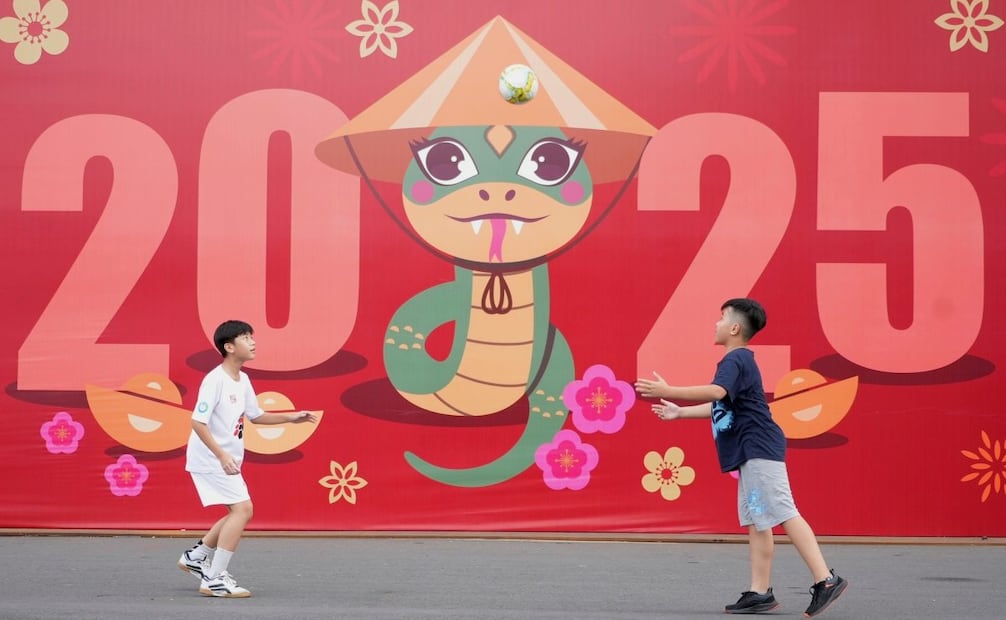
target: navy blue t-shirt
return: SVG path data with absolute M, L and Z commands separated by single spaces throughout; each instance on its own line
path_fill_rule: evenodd
M 748 460 L 758 458 L 776 461 L 785 461 L 786 440 L 783 432 L 772 418 L 762 386 L 762 378 L 752 351 L 743 347 L 730 350 L 718 364 L 716 373 L 712 383 L 725 389 L 727 394 L 724 398 L 712 403 L 712 427 L 722 473 L 737 469 Z

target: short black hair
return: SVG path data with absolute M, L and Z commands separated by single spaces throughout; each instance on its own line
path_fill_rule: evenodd
M 235 339 L 244 334 L 253 334 L 254 331 L 251 325 L 243 321 L 237 320 L 227 320 L 220 324 L 216 329 L 214 333 L 214 344 L 223 357 L 227 357 L 225 345 L 229 343 L 233 343 Z
M 742 336 L 745 340 L 749 340 L 758 332 L 765 327 L 767 320 L 766 312 L 760 303 L 750 298 L 736 298 L 725 301 L 721 307 L 721 311 L 730 308 L 741 318 Z

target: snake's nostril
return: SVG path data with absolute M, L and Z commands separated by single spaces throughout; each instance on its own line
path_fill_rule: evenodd
M 478 194 L 480 198 L 484 201 L 489 201 L 490 197 L 489 193 L 485 190 L 481 189 Z

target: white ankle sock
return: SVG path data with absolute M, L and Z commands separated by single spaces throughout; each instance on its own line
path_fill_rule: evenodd
M 227 570 L 229 562 L 234 553 L 235 552 L 218 547 L 213 557 L 211 565 L 206 578 L 213 579 L 218 577 Z
M 213 553 L 214 549 L 209 547 L 201 540 L 190 550 L 192 551 L 191 555 L 198 557 L 209 558 Z

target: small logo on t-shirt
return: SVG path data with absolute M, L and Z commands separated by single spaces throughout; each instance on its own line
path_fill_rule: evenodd
M 240 439 L 243 438 L 244 417 L 242 414 L 239 418 L 235 426 L 233 434 L 236 437 Z
M 199 402 L 197 408 L 198 412 L 201 413 L 206 413 L 208 409 L 208 403 L 204 402 Z
M 230 403 L 233 404 L 237 404 L 237 395 L 235 394 L 231 394 L 229 395 Z
M 713 437 L 717 437 L 719 433 L 728 431 L 732 428 L 734 419 L 734 413 L 723 404 L 723 401 L 714 401 L 712 408 L 712 417 Z

